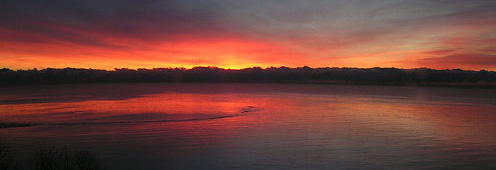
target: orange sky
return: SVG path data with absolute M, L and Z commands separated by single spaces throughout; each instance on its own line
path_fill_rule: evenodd
M 329 2 L 311 1 L 306 2 L 220 1 L 173 1 L 165 2 L 152 0 L 146 3 L 125 0 L 119 4 L 95 1 L 75 2 L 55 1 L 47 3 L 35 4 L 24 1 L 8 1 L 1 6 L 0 25 L 0 67 L 15 69 L 46 68 L 62 68 L 69 67 L 107 69 L 122 68 L 141 68 L 215 66 L 225 68 L 234 68 L 282 66 L 295 67 L 303 66 L 318 67 L 390 67 L 409 68 L 426 67 L 440 69 L 449 69 L 458 68 L 476 70 L 485 69 L 496 71 L 496 3 L 489 1 L 454 1 L 448 4 L 437 2 L 401 1 L 333 1 Z

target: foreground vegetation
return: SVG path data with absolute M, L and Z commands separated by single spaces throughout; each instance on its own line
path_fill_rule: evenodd
M 118 82 L 236 82 L 265 83 L 269 82 L 276 83 L 323 83 L 368 84 L 405 85 L 466 85 L 489 86 L 496 86 L 496 72 L 483 70 L 477 71 L 470 71 L 457 69 L 449 70 L 439 70 L 423 68 L 415 69 L 379 68 L 317 68 L 303 67 L 295 68 L 281 67 L 277 68 L 273 67 L 264 69 L 258 67 L 242 69 L 225 69 L 213 67 L 195 67 L 191 69 L 177 68 L 136 69 L 117 69 L 110 71 L 105 70 L 72 68 L 56 69 L 50 68 L 39 70 L 35 69 L 27 70 L 13 70 L 5 68 L 0 70 L 0 85 L 38 84 L 81 83 Z
M 97 170 L 102 169 L 99 160 L 87 151 L 75 150 L 64 148 L 59 148 L 52 145 L 43 144 L 41 145 L 33 151 L 29 162 L 19 162 L 14 159 L 14 155 L 12 153 L 6 146 L 0 145 L 0 170 L 16 170 L 20 169 L 21 165 L 26 168 L 36 170 Z

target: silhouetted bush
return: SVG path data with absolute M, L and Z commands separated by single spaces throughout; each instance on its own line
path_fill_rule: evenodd
M 7 147 L 0 143 L 0 170 L 17 170 L 17 163 L 13 158 L 12 154 L 11 154 L 9 149 Z
M 115 82 L 238 82 L 261 83 L 269 82 L 280 83 L 332 83 L 365 84 L 406 85 L 473 85 L 489 85 L 493 86 L 496 82 L 496 72 L 484 70 L 478 71 L 470 71 L 457 69 L 449 70 L 437 70 L 425 68 L 411 69 L 383 68 L 311 68 L 306 66 L 297 68 L 279 67 L 272 67 L 264 69 L 257 67 L 241 69 L 225 69 L 214 67 L 195 67 L 191 69 L 177 68 L 135 69 L 122 68 L 111 71 L 91 69 L 85 69 L 71 68 L 57 69 L 49 68 L 41 70 L 34 69 L 30 70 L 18 70 L 16 71 L 5 68 L 0 70 L 0 85 L 39 84 L 82 83 Z
M 59 148 L 49 145 L 42 145 L 34 151 L 32 163 L 34 170 L 96 170 L 100 169 L 99 161 L 92 155 L 85 151 L 78 151 L 70 150 L 66 148 Z
M 44 144 L 34 150 L 32 157 L 31 168 L 35 170 L 97 170 L 101 169 L 99 160 L 94 156 L 87 151 L 71 150 L 64 148 L 58 148 L 51 145 Z M 18 166 L 17 162 L 14 158 L 9 149 L 0 142 L 0 170 L 17 170 Z
M 81 170 L 96 170 L 100 169 L 100 164 L 98 159 L 87 151 L 74 151 L 73 153 L 73 157 L 75 165 L 73 166 L 77 167 L 74 169 Z

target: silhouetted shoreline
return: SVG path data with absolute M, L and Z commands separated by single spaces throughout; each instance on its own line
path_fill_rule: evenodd
M 32 123 L 28 123 L 12 122 L 0 122 L 0 129 L 5 128 L 10 128 L 25 127 L 35 126 L 39 124 Z
M 424 68 L 410 69 L 386 68 L 320 68 L 300 67 L 296 68 L 280 67 L 272 67 L 264 69 L 257 67 L 241 69 L 225 69 L 214 67 L 195 67 L 191 69 L 177 68 L 131 69 L 123 68 L 110 71 L 94 69 L 70 68 L 57 69 L 51 68 L 39 70 L 35 69 L 25 70 L 13 70 L 5 68 L 0 70 L 0 85 L 26 85 L 49 84 L 97 83 L 143 82 L 222 82 L 245 83 L 297 83 L 320 84 L 348 84 L 381 85 L 417 86 L 492 88 L 496 88 L 496 72 L 487 70 L 473 71 L 457 69 L 445 70 L 440 70 Z

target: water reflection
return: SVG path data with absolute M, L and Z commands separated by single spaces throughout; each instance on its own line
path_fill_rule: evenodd
M 20 102 L 34 95 L 20 92 L 13 101 L 4 96 L 13 96 L 14 92 L 1 92 L 0 120 L 7 122 L 38 122 L 40 126 L 0 129 L 0 135 L 22 156 L 29 147 L 46 140 L 54 141 L 63 145 L 84 148 L 96 153 L 110 169 L 202 169 L 206 168 L 217 169 L 223 168 L 240 169 L 320 169 L 339 168 L 368 169 L 372 168 L 389 169 L 468 168 L 483 169 L 496 167 L 496 114 L 495 90 L 423 88 L 371 86 L 297 85 L 259 84 L 186 84 L 182 86 L 175 84 L 137 84 L 115 85 L 91 85 L 90 89 L 65 87 L 66 93 L 60 91 L 48 98 L 39 98 L 37 102 Z M 106 98 L 107 94 L 91 93 L 91 97 L 62 101 L 52 99 L 69 94 L 83 94 L 96 88 L 102 93 L 109 88 L 123 89 L 121 96 L 129 97 Z M 156 93 L 139 93 L 136 87 L 156 89 Z M 98 124 L 87 124 L 83 122 L 101 122 Z M 35 95 L 43 96 L 43 89 Z

